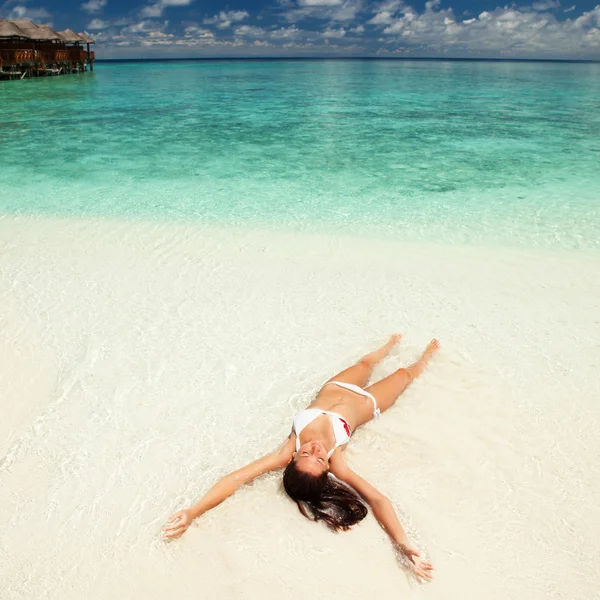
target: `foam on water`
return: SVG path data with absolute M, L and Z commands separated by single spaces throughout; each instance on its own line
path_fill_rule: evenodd
M 269 230 L 95 220 L 4 217 L 0 222 L 2 319 L 0 326 L 2 420 L 0 434 L 0 551 L 2 600 L 99 598 L 307 598 L 545 599 L 589 600 L 598 590 L 598 453 L 598 362 L 600 271 L 595 255 L 418 244 L 353 237 L 281 233 Z M 278 474 L 265 476 L 202 518 L 180 541 L 164 544 L 158 536 L 167 515 L 201 495 L 220 475 L 274 448 L 289 432 L 292 415 L 309 401 L 321 382 L 399 330 L 407 333 L 404 342 L 376 372 L 376 378 L 412 361 L 435 334 L 444 346 L 425 373 L 384 417 L 356 432 L 347 454 L 354 468 L 393 499 L 408 530 L 437 566 L 436 582 L 422 587 L 407 579 L 386 537 L 371 516 L 349 533 L 335 535 L 303 518 L 281 492 Z

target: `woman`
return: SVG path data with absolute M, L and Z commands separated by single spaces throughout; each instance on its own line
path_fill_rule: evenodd
M 401 368 L 382 380 L 365 388 L 373 369 L 401 339 L 401 335 L 393 335 L 383 347 L 365 356 L 354 365 L 327 381 L 309 407 L 295 417 L 291 434 L 279 449 L 224 477 L 211 488 L 200 501 L 190 508 L 175 513 L 169 520 L 170 525 L 163 530 L 163 538 L 175 538 L 184 533 L 193 520 L 220 503 L 232 494 L 242 485 L 269 471 L 285 467 L 283 482 L 287 494 L 296 502 L 301 513 L 308 518 L 317 521 L 322 520 L 333 530 L 347 530 L 366 516 L 367 510 L 363 500 L 369 505 L 378 521 L 407 558 L 415 574 L 424 579 L 431 579 L 432 564 L 421 558 L 416 548 L 411 544 L 396 515 L 390 500 L 364 479 L 350 469 L 345 461 L 343 451 L 352 433 L 356 428 L 386 411 L 406 388 L 424 369 L 433 354 L 439 347 L 439 342 L 435 339 L 430 342 L 419 361 L 407 368 Z

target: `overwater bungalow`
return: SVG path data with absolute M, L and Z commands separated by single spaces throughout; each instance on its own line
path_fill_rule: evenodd
M 22 79 L 28 77 L 59 75 L 70 73 L 80 73 L 92 68 L 96 57 L 90 47 L 95 41 L 84 34 L 78 34 L 69 29 L 58 32 L 46 25 L 38 25 L 27 19 L 8 20 L 0 18 L 0 79 Z

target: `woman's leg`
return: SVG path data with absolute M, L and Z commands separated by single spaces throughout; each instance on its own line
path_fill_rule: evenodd
M 353 384 L 362 387 L 366 385 L 375 365 L 388 355 L 391 349 L 400 341 L 402 336 L 399 334 L 394 334 L 386 344 L 379 349 L 364 356 L 354 365 L 346 369 L 329 379 L 326 383 L 333 381 L 338 381 Z
M 407 368 L 401 368 L 382 380 L 366 388 L 375 398 L 379 409 L 383 412 L 393 405 L 397 399 L 411 382 L 421 374 L 433 354 L 440 346 L 438 340 L 434 339 L 429 344 L 419 360 L 415 363 Z

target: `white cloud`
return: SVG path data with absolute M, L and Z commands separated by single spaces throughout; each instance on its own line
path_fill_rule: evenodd
M 354 20 L 362 8 L 362 4 L 361 0 L 347 0 L 340 5 L 331 10 L 330 17 L 331 21 L 344 22 L 348 22 Z
M 190 37 L 199 38 L 214 38 L 214 33 L 208 29 L 200 28 L 196 26 L 189 26 L 184 29 L 186 39 Z
M 164 6 L 159 3 L 150 5 L 143 7 L 140 11 L 140 16 L 146 18 L 161 17 L 164 11 Z
M 551 10 L 560 7 L 560 0 L 540 0 L 535 2 L 531 5 L 533 10 L 542 12 L 543 11 Z
M 161 23 L 156 21 L 147 20 L 143 20 L 135 24 L 130 25 L 122 29 L 120 33 L 146 34 L 150 32 L 157 31 L 164 31 L 168 25 L 169 21 L 165 21 Z
M 379 8 L 379 12 L 371 19 L 366 23 L 373 25 L 385 25 L 390 26 L 401 21 L 405 23 L 411 22 L 417 18 L 418 14 L 411 6 L 403 5 L 399 3 L 391 2 L 386 5 Z M 425 15 L 431 13 L 432 11 L 426 9 Z
M 345 0 L 298 0 L 298 6 L 315 7 L 324 7 L 337 6 L 343 4 Z
M 240 36 L 257 37 L 255 38 L 263 37 L 266 33 L 264 29 L 260 27 L 252 26 L 248 25 L 244 25 L 235 29 L 234 34 Z
M 330 21 L 341 22 L 345 23 L 354 20 L 363 7 L 363 0 L 297 0 L 297 4 L 289 0 L 279 0 L 280 5 L 285 9 L 282 15 L 284 19 L 290 22 L 297 22 L 306 18 L 322 19 Z
M 386 25 L 390 24 L 394 21 L 394 17 L 392 12 L 386 11 L 382 11 L 377 13 L 374 17 L 367 21 L 367 24 L 378 25 Z
M 390 25 L 394 20 L 394 16 L 403 4 L 400 0 L 387 0 L 375 6 L 375 15 L 365 23 L 375 25 Z
M 109 23 L 108 22 L 101 19 L 96 18 L 94 19 L 88 23 L 87 28 L 94 31 L 99 30 L 105 29 L 109 27 Z
M 88 37 L 92 37 L 98 44 L 98 42 L 102 43 L 107 41 L 111 38 L 110 37 L 105 31 L 97 31 L 91 32 L 86 29 L 85 29 L 83 33 L 87 35 Z
M 404 2 L 400 0 L 384 0 L 376 5 L 376 10 L 373 12 L 379 12 L 384 11 L 391 12 L 395 12 L 402 7 L 406 6 Z
M 107 4 L 108 0 L 89 0 L 88 2 L 81 4 L 81 8 L 85 11 L 91 13 L 98 13 L 102 12 L 104 8 Z
M 343 27 L 338 29 L 333 29 L 329 27 L 327 29 L 323 31 L 321 35 L 325 38 L 341 38 L 345 36 L 346 35 L 346 31 Z
M 567 13 L 571 12 L 576 9 L 576 5 L 572 5 L 571 7 L 564 9 L 564 12 Z
M 287 28 L 282 27 L 269 32 L 269 37 L 274 40 L 281 39 L 295 39 L 301 35 L 301 31 L 295 26 L 291 26 Z
M 360 34 L 364 33 L 365 29 L 364 26 L 360 25 L 359 26 L 352 28 L 349 31 L 352 33 Z
M 27 13 L 27 8 L 24 6 L 14 6 L 8 14 L 8 19 L 21 19 L 25 17 Z M 5 8 L 9 3 L 8 2 L 1 8 Z M 2 14 L 5 14 L 3 9 Z
M 163 14 L 166 7 L 176 7 L 187 6 L 191 4 L 194 0 L 159 0 L 159 1 L 144 7 L 140 10 L 140 16 L 144 18 L 152 18 L 161 17 Z
M 146 41 L 150 41 L 152 43 L 156 43 L 157 41 L 161 43 L 166 42 L 170 43 L 175 38 L 174 34 L 168 34 L 162 31 L 152 31 L 147 34 Z
M 0 17 L 10 19 L 21 19 L 26 18 L 38 23 L 42 22 L 46 24 L 52 24 L 48 22 L 52 19 L 52 15 L 44 8 L 30 8 L 23 5 L 10 6 L 17 3 L 13 1 L 9 0 L 0 7 Z
M 239 22 L 249 17 L 249 13 L 246 11 L 241 11 L 220 11 L 220 13 L 212 17 L 208 17 L 203 20 L 203 24 L 215 25 L 222 30 L 228 28 L 235 22 Z
M 424 49 L 431 54 L 453 53 L 458 54 L 472 53 L 484 56 L 559 57 L 600 56 L 600 5 L 574 20 L 568 19 L 560 21 L 553 14 L 532 8 L 527 9 L 510 6 L 482 12 L 478 17 L 457 23 L 452 8 L 437 10 L 438 2 L 428 2 L 424 12 L 417 13 L 409 7 L 403 7 L 392 23 L 386 25 L 383 30 L 384 34 L 396 36 L 397 41 L 405 47 Z

